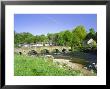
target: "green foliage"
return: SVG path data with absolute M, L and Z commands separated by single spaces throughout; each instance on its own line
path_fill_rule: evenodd
M 85 39 L 91 39 L 91 38 L 95 40 L 96 42 L 97 38 L 97 32 L 96 34 L 93 28 L 90 28 L 89 31 L 89 33 L 87 34 Z
M 92 47 L 96 48 L 97 46 L 97 44 L 94 40 L 93 42 Z
M 86 34 L 87 34 L 85 29 L 84 26 L 80 26 L 82 25 L 78 26 L 74 29 L 72 30 L 72 34 L 70 44 L 71 49 L 74 50 L 75 47 L 76 48 L 81 46 L 81 44 L 82 40 L 83 41 L 86 36 Z M 74 47 L 74 48 L 73 48 L 73 47 Z
M 95 34 L 95 32 L 93 28 L 89 28 L 91 29 L 89 30 L 91 34 Z
M 42 35 L 39 36 L 39 41 L 42 42 L 46 42 L 47 41 L 46 36 L 42 34 Z
M 97 43 L 97 33 L 96 31 L 94 38 L 94 39 Z
M 34 36 L 30 33 L 26 32 L 28 33 L 24 32 L 22 33 L 15 33 L 15 37 L 14 35 L 15 41 L 14 39 L 15 44 L 24 43 L 32 43 L 34 41 L 32 40 Z
M 50 43 L 51 41 L 52 43 L 53 38 L 53 34 L 48 33 L 47 36 L 47 37 Z
M 65 45 L 66 46 L 68 46 L 70 43 L 72 39 L 71 40 L 72 36 L 72 32 L 68 31 L 70 30 L 65 30 L 67 31 L 64 31 L 63 37 Z
M 63 37 L 64 36 L 64 32 L 60 32 L 58 35 L 58 40 L 57 38 L 58 45 L 63 46 L 64 46 L 65 41 Z
M 73 28 L 73 33 L 75 33 L 80 41 L 84 40 L 84 38 L 85 38 L 87 33 L 85 27 L 81 25 L 79 26 L 77 26 L 74 30 Z
M 72 30 L 65 30 L 58 33 L 48 33 L 47 35 L 41 34 L 43 35 L 37 35 L 35 36 L 30 33 L 27 32 L 19 33 L 14 32 L 15 36 L 14 39 L 15 37 L 14 41 L 15 45 L 18 44 L 23 43 L 27 43 L 31 44 L 29 43 L 44 42 L 50 42 L 57 46 L 67 46 L 71 47 L 71 50 L 75 50 L 73 49 L 82 47 L 82 43 L 84 40 L 91 39 L 91 38 L 95 40 L 97 43 L 97 32 L 96 34 L 93 28 L 90 29 L 88 35 L 85 28 L 85 27 L 81 25 L 80 25 L 76 27 Z

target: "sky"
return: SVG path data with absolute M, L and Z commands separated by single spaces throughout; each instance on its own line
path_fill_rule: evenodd
M 86 29 L 87 33 L 88 32 L 90 28 L 94 28 L 95 31 L 97 31 L 97 15 L 95 14 L 15 14 L 14 17 L 14 28 L 15 32 L 19 33 L 22 32 L 29 32 L 33 34 L 34 35 L 39 35 L 44 34 L 46 35 L 48 33 L 55 33 L 60 32 L 66 30 L 71 30 L 75 28 L 76 26 L 83 25 Z

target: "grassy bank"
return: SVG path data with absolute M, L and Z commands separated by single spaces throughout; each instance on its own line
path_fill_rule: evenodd
M 59 67 L 59 65 L 55 63 L 54 63 L 51 61 L 44 61 L 48 59 L 44 59 L 43 57 L 32 57 L 23 55 L 19 55 L 15 54 L 14 63 L 14 75 L 17 76 L 75 76 L 84 75 L 80 72 L 82 71 L 77 70 L 79 71 L 68 69 L 69 68 Z

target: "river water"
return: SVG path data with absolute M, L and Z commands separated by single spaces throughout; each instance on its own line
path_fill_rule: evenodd
M 92 69 L 96 71 L 97 71 L 97 68 L 95 67 L 97 64 L 97 55 L 87 53 L 79 52 L 76 52 L 72 53 L 67 53 L 59 54 L 61 53 L 55 54 L 49 54 L 51 55 L 56 59 L 63 59 L 67 60 L 66 59 L 71 61 L 69 62 L 76 63 L 83 65 L 84 67 L 88 67 L 86 68 L 90 70 L 91 69 Z

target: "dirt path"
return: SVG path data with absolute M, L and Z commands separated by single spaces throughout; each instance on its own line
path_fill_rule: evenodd
M 70 62 L 70 60 L 64 59 L 53 59 L 54 62 L 57 62 L 61 64 L 61 65 L 65 65 L 75 70 L 80 70 L 84 75 L 85 76 L 94 76 L 93 72 L 88 70 L 82 67 L 84 66 L 82 64 L 74 63 Z

